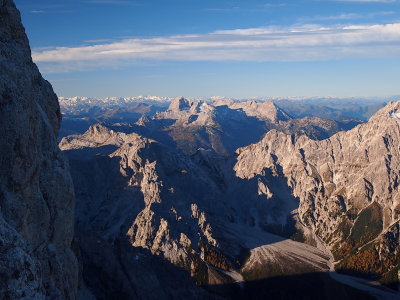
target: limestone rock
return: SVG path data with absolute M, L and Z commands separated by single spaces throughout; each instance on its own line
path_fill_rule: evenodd
M 394 225 L 399 223 L 399 185 L 400 161 L 398 141 L 400 140 L 400 124 L 396 114 L 400 109 L 400 102 L 392 102 L 372 116 L 368 122 L 346 132 L 340 132 L 325 140 L 317 141 L 301 136 L 296 138 L 276 131 L 271 131 L 258 143 L 238 150 L 239 157 L 235 169 L 237 175 L 242 178 L 252 178 L 269 170 L 274 174 L 278 169 L 280 173 L 273 176 L 284 177 L 293 195 L 300 200 L 298 210 L 301 223 L 310 229 L 329 246 L 338 261 L 340 269 L 352 269 L 368 273 L 374 272 L 382 276 L 396 266 L 388 262 L 391 256 L 367 255 L 365 248 L 361 249 L 364 245 L 377 243 L 377 249 L 389 244 L 381 236 Z M 398 251 L 400 242 L 395 238 L 391 238 L 391 246 Z M 361 260 L 375 266 L 368 271 L 362 267 Z M 351 250 L 357 253 L 354 258 L 348 257 Z M 386 265 L 386 269 L 377 265 Z
M 286 112 L 281 109 L 271 101 L 260 102 L 252 101 L 245 102 L 235 102 L 229 105 L 230 108 L 235 109 L 241 109 L 249 116 L 256 117 L 261 120 L 268 120 L 272 122 L 276 123 L 280 121 L 288 121 L 292 119 Z
M 191 104 L 188 100 L 183 97 L 178 97 L 171 101 L 171 103 L 168 109 L 170 111 L 177 112 L 190 109 L 191 105 Z
M 31 59 L 29 43 L 20 19 L 20 15 L 12 0 L 0 0 L 0 126 L 1 131 L 0 140 L 0 262 L 0 299 L 42 299 L 47 298 L 56 299 L 74 299 L 77 286 L 77 261 L 71 249 L 71 244 L 73 236 L 74 192 L 67 164 L 56 143 L 61 117 L 57 98 L 50 84 L 43 79 L 36 66 Z

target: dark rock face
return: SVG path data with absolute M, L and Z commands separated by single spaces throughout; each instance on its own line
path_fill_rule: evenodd
M 61 118 L 58 101 L 51 86 L 41 75 L 31 58 L 29 43 L 20 20 L 20 15 L 12 0 L 0 0 L 0 162 L 0 299 L 42 299 L 46 298 L 59 299 L 74 299 L 77 286 L 77 261 L 71 249 L 73 230 L 74 192 L 67 165 L 56 143 Z

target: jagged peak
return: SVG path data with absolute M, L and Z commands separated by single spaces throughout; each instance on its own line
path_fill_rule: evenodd
M 382 136 L 386 134 L 391 134 L 399 132 L 398 122 L 400 122 L 400 101 L 389 102 L 389 103 L 373 115 L 368 122 L 359 125 L 348 131 L 341 131 L 333 135 L 328 139 L 329 141 L 342 140 L 347 138 L 351 140 L 356 140 L 360 141 L 369 136 Z M 244 150 L 257 147 L 262 148 L 273 141 L 277 144 L 282 143 L 293 146 L 299 147 L 311 141 L 311 142 L 319 144 L 323 143 L 325 141 L 315 141 L 304 135 L 299 136 L 291 135 L 275 130 L 270 130 L 259 142 L 248 146 L 237 149 L 238 154 L 242 153 Z
M 84 134 L 96 135 L 103 134 L 108 134 L 112 131 L 111 129 L 107 127 L 105 123 L 99 123 L 91 125 L 88 129 Z
M 146 123 L 147 125 L 150 121 L 150 118 L 148 116 L 144 115 L 143 115 L 134 123 L 137 125 L 142 126 L 146 126 Z
M 391 102 L 390 102 L 373 115 L 371 116 L 370 121 L 373 121 L 378 119 L 387 118 L 391 118 L 400 119 L 400 101 L 393 101 Z
M 171 101 L 171 103 L 168 109 L 168 110 L 176 112 L 184 110 L 189 110 L 191 107 L 192 103 L 187 99 L 182 96 L 180 96 Z
M 238 109 L 242 109 L 246 114 L 250 116 L 254 116 L 264 120 L 268 119 L 273 122 L 282 121 L 287 121 L 293 119 L 289 115 L 272 101 L 265 101 L 259 102 L 252 100 L 253 101 L 240 102 L 236 102 L 230 105 L 231 108 Z
M 145 139 L 138 134 L 133 132 L 129 133 L 121 132 L 116 130 L 111 126 L 103 123 L 101 124 L 95 124 L 90 126 L 88 130 L 84 133 L 80 135 L 72 135 L 65 137 L 60 141 L 59 146 L 61 150 L 79 149 L 87 147 L 91 148 L 95 148 L 108 145 L 113 145 L 119 147 L 126 143 L 137 142 Z

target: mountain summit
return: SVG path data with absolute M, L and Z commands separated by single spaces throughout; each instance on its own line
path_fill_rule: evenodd
M 186 110 L 190 109 L 191 105 L 191 103 L 186 99 L 182 96 L 180 97 L 178 97 L 172 100 L 168 110 L 175 112 L 180 112 L 178 111 Z

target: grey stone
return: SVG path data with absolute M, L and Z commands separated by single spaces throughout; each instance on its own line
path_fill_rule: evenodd
M 0 159 L 0 271 L 1 276 L 0 299 L 74 299 L 77 287 L 77 261 L 71 249 L 73 234 L 74 192 L 67 164 L 56 143 L 61 117 L 58 101 L 50 84 L 43 79 L 36 65 L 32 62 L 29 43 L 22 25 L 19 13 L 12 0 L 1 0 L 0 5 Z

